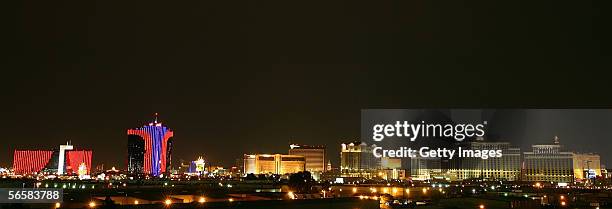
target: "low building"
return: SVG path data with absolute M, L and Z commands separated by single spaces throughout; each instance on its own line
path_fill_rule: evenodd
M 403 180 L 407 178 L 406 171 L 407 170 L 399 169 L 381 169 L 378 173 L 378 177 L 387 180 Z
M 304 156 L 294 155 L 272 154 L 244 154 L 244 166 L 245 174 L 288 174 L 300 172 L 305 170 L 306 161 Z
M 601 169 L 600 157 L 598 154 L 586 153 L 573 153 L 573 163 L 574 177 L 577 182 L 583 181 L 587 179 L 592 179 L 599 176 L 602 176 Z
M 84 176 L 90 174 L 91 170 L 92 150 L 78 150 L 73 147 L 73 145 L 67 144 L 65 145 L 60 145 L 59 149 L 49 150 L 15 150 L 13 157 L 13 165 L 14 173 L 18 175 L 40 174 L 75 175 Z

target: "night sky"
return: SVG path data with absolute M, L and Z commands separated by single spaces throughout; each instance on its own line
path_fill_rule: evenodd
M 78 148 L 94 149 L 94 164 L 123 167 L 126 154 L 126 129 L 139 127 L 152 119 L 155 112 L 160 113 L 160 120 L 175 131 L 175 159 L 193 160 L 201 154 L 212 162 L 230 165 L 245 152 L 286 153 L 290 142 L 327 145 L 332 163 L 337 167 L 339 143 L 358 139 L 360 132 L 360 110 L 364 108 L 473 107 L 612 107 L 612 81 L 602 70 L 610 70 L 612 57 L 610 40 L 609 1 L 538 2 L 390 1 L 252 1 L 248 2 L 220 1 L 176 2 L 172 4 L 90 1 L 65 3 L 54 2 L 26 2 L 2 8 L 9 24 L 3 24 L 2 55 L 0 83 L 0 129 L 2 133 L 0 151 L 0 166 L 11 165 L 13 150 L 33 148 L 52 149 L 69 139 Z M 559 136 L 570 144 L 587 143 L 602 155 L 604 162 L 612 162 L 612 154 L 604 153 L 612 147 L 612 138 L 594 136 L 587 140 Z M 557 127 L 536 134 L 540 142 L 548 142 Z M 610 130 L 612 122 L 602 126 Z

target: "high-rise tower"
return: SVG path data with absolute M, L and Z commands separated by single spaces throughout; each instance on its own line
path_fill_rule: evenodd
M 140 128 L 132 129 L 127 130 L 128 138 L 128 157 L 127 161 L 128 167 L 128 172 L 134 174 L 146 174 L 154 176 L 158 176 L 169 171 L 171 164 L 172 143 L 173 131 L 162 125 L 162 123 L 157 121 L 157 114 L 156 112 L 154 121 Z

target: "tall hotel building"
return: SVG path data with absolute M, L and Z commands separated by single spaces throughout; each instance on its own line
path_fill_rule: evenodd
M 544 181 L 570 183 L 574 181 L 573 159 L 573 153 L 571 152 L 562 151 L 562 147 L 559 143 L 558 137 L 554 137 L 554 144 L 540 145 L 532 145 L 533 152 L 524 152 L 524 181 Z
M 305 171 L 306 161 L 304 156 L 296 155 L 270 154 L 244 154 L 244 168 L 245 174 L 279 174 L 281 175 L 295 173 Z
M 304 156 L 305 160 L 305 170 L 311 172 L 311 173 L 316 172 L 321 172 L 325 171 L 326 166 L 325 161 L 326 163 L 325 152 L 325 146 L 312 146 L 306 145 L 290 144 L 289 155 L 293 155 Z
M 154 176 L 159 176 L 170 171 L 171 165 L 171 158 L 173 143 L 173 131 L 159 123 L 156 118 L 153 122 L 140 128 L 132 129 L 127 130 L 128 140 L 128 157 L 127 161 L 128 169 L 127 167 L 128 173 L 135 174 L 144 174 Z
M 15 150 L 13 158 L 13 168 L 15 173 L 21 175 L 47 173 L 61 175 L 89 175 L 91 170 L 92 150 L 78 150 L 74 148 L 74 146 L 67 143 L 66 145 L 60 145 L 59 149 L 51 150 Z
M 368 145 L 364 142 L 353 142 L 348 144 L 341 144 L 341 151 L 340 155 L 341 159 L 340 166 L 342 176 L 347 177 L 371 177 L 373 171 L 380 169 L 381 159 L 374 157 L 373 150 L 377 145 Z
M 476 179 L 497 180 L 516 181 L 520 180 L 521 172 L 521 153 L 520 148 L 511 146 L 511 144 L 506 142 L 483 142 L 481 138 L 479 141 L 465 143 L 459 146 L 464 150 L 502 150 L 502 157 L 482 159 L 483 158 L 457 158 L 452 160 L 450 169 L 451 179 L 455 180 Z

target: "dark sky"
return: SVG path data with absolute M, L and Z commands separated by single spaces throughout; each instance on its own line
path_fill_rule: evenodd
M 456 107 L 612 107 L 612 83 L 603 70 L 610 70 L 611 55 L 609 13 L 609 1 L 538 2 L 406 1 L 254 1 L 246 2 L 222 1 L 173 2 L 173 4 L 94 1 L 62 3 L 52 2 L 24 2 L 2 8 L 8 24 L 3 24 L 0 93 L 1 132 L 0 166 L 10 165 L 14 148 L 53 148 L 69 139 L 77 146 L 94 149 L 94 162 L 122 167 L 125 155 L 126 129 L 140 126 L 151 119 L 154 112 L 159 112 L 162 121 L 175 131 L 176 159 L 193 159 L 201 154 L 212 161 L 229 165 L 244 153 L 261 152 L 286 152 L 289 142 L 328 145 L 331 161 L 336 165 L 340 142 L 359 138 L 360 108 Z M 612 139 L 591 139 L 609 149 Z

